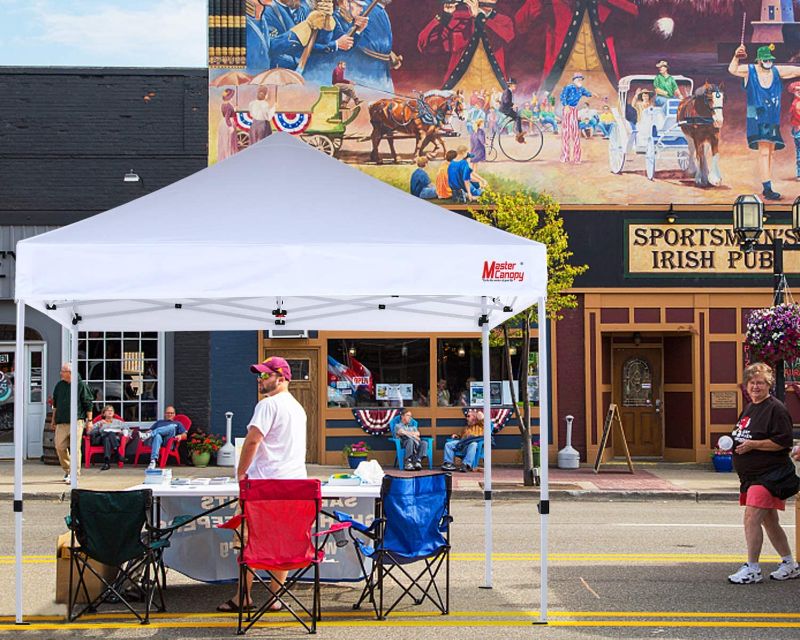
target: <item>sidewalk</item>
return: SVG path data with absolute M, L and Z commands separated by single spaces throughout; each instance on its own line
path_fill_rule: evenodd
M 629 474 L 625 463 L 603 464 L 598 475 L 588 466 L 575 470 L 550 469 L 550 500 L 691 500 L 738 500 L 738 481 L 735 473 L 715 473 L 711 466 L 685 463 L 636 463 L 634 474 Z M 24 499 L 60 499 L 69 488 L 62 480 L 63 475 L 59 466 L 46 465 L 38 461 L 26 461 L 23 467 Z M 101 490 L 117 490 L 141 483 L 145 467 L 128 465 L 101 472 L 99 464 L 83 471 L 78 485 L 82 488 Z M 492 494 L 494 500 L 517 499 L 538 499 L 539 487 L 523 487 L 520 467 L 499 466 L 492 470 Z M 454 499 L 483 499 L 483 470 L 472 473 L 453 473 Z M 204 468 L 181 466 L 172 468 L 175 477 L 233 476 L 233 468 L 215 466 Z M 14 494 L 13 460 L 1 460 L 0 465 L 0 499 L 11 500 Z M 344 471 L 342 467 L 313 465 L 308 465 L 309 476 L 326 480 L 331 474 Z M 407 472 L 392 470 L 397 475 L 412 475 Z

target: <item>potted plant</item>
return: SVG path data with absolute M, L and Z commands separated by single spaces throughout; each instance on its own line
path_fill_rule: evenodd
M 364 441 L 360 441 L 346 445 L 343 450 L 343 453 L 346 457 L 350 469 L 356 469 L 361 461 L 365 460 L 368 456 L 371 450 L 370 446 Z
M 712 461 L 715 471 L 720 472 L 730 472 L 733 470 L 732 455 L 732 449 L 722 449 L 718 447 L 712 449 L 711 455 Z
M 189 438 L 187 442 L 187 448 L 190 453 L 193 465 L 199 467 L 204 467 L 208 466 L 212 454 L 217 452 L 224 442 L 225 438 L 212 433 L 206 433 L 202 431 L 195 431 Z
M 745 343 L 750 355 L 750 362 L 763 361 L 771 365 L 782 360 L 792 360 L 800 357 L 800 305 L 792 303 L 783 303 L 771 307 L 753 310 L 748 317 Z

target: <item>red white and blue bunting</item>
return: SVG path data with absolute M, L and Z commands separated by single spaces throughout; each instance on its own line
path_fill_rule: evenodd
M 311 113 L 302 113 L 280 112 L 273 116 L 272 123 L 277 130 L 290 133 L 295 135 L 303 132 L 310 126 L 311 118 Z
M 399 415 L 399 409 L 353 409 L 353 414 L 356 420 L 363 431 L 370 435 L 374 435 L 378 436 L 390 433 L 389 425 L 392 419 Z
M 237 129 L 244 131 L 249 131 L 252 125 L 252 119 L 250 115 L 249 111 L 236 111 L 236 120 L 235 122 Z
M 492 433 L 496 433 L 500 432 L 513 414 L 513 410 L 506 408 L 491 408 L 491 419 L 493 427 Z M 464 407 L 463 411 L 466 418 L 469 411 L 476 410 L 482 410 L 482 407 Z

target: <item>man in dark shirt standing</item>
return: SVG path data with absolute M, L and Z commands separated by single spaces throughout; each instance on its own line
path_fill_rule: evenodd
M 361 101 L 356 95 L 354 88 L 353 83 L 345 78 L 346 63 L 344 60 L 340 60 L 334 68 L 332 72 L 332 84 L 336 87 L 340 89 L 341 93 L 357 106 Z
M 522 131 L 521 119 L 518 112 L 514 107 L 513 92 L 516 88 L 516 83 L 514 79 L 509 78 L 506 84 L 507 85 L 502 94 L 498 111 L 504 115 L 514 120 L 515 124 L 515 129 L 517 142 L 521 143 L 525 143 L 524 135 Z
M 54 439 L 54 446 L 61 466 L 64 471 L 64 482 L 70 483 L 70 440 L 71 404 L 70 400 L 71 368 L 70 363 L 63 363 L 60 372 L 61 379 L 56 385 L 53 392 L 53 401 L 51 423 L 51 429 L 55 430 Z M 92 420 L 92 409 L 93 395 L 86 383 L 78 376 L 78 391 L 77 395 L 78 407 L 78 428 L 76 436 L 82 433 L 86 423 L 90 424 Z M 76 472 L 80 475 L 80 463 Z M 80 417 L 85 415 L 86 422 Z

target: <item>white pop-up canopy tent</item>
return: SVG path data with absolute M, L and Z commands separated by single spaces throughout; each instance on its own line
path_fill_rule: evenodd
M 287 134 L 275 134 L 251 148 L 158 191 L 94 217 L 18 243 L 16 253 L 17 341 L 15 413 L 15 474 L 17 621 L 22 622 L 21 576 L 23 399 L 24 361 L 22 354 L 26 305 L 35 308 L 71 331 L 73 371 L 77 371 L 77 331 L 157 331 L 290 329 L 443 332 L 481 332 L 483 340 L 483 381 L 489 382 L 488 330 L 535 303 L 543 319 L 547 279 L 545 246 L 474 221 L 421 200 L 366 175 L 315 150 Z M 491 460 L 490 429 L 485 430 L 486 587 L 492 586 Z M 547 394 L 543 391 L 540 403 L 542 461 L 541 501 L 547 506 Z M 547 619 L 547 508 L 542 508 L 541 618 Z M 540 386 L 547 390 L 545 322 L 540 324 Z M 72 438 L 72 486 L 76 487 L 77 439 Z M 72 385 L 72 423 L 76 429 L 76 385 Z M 490 416 L 490 394 L 485 390 L 484 413 Z

